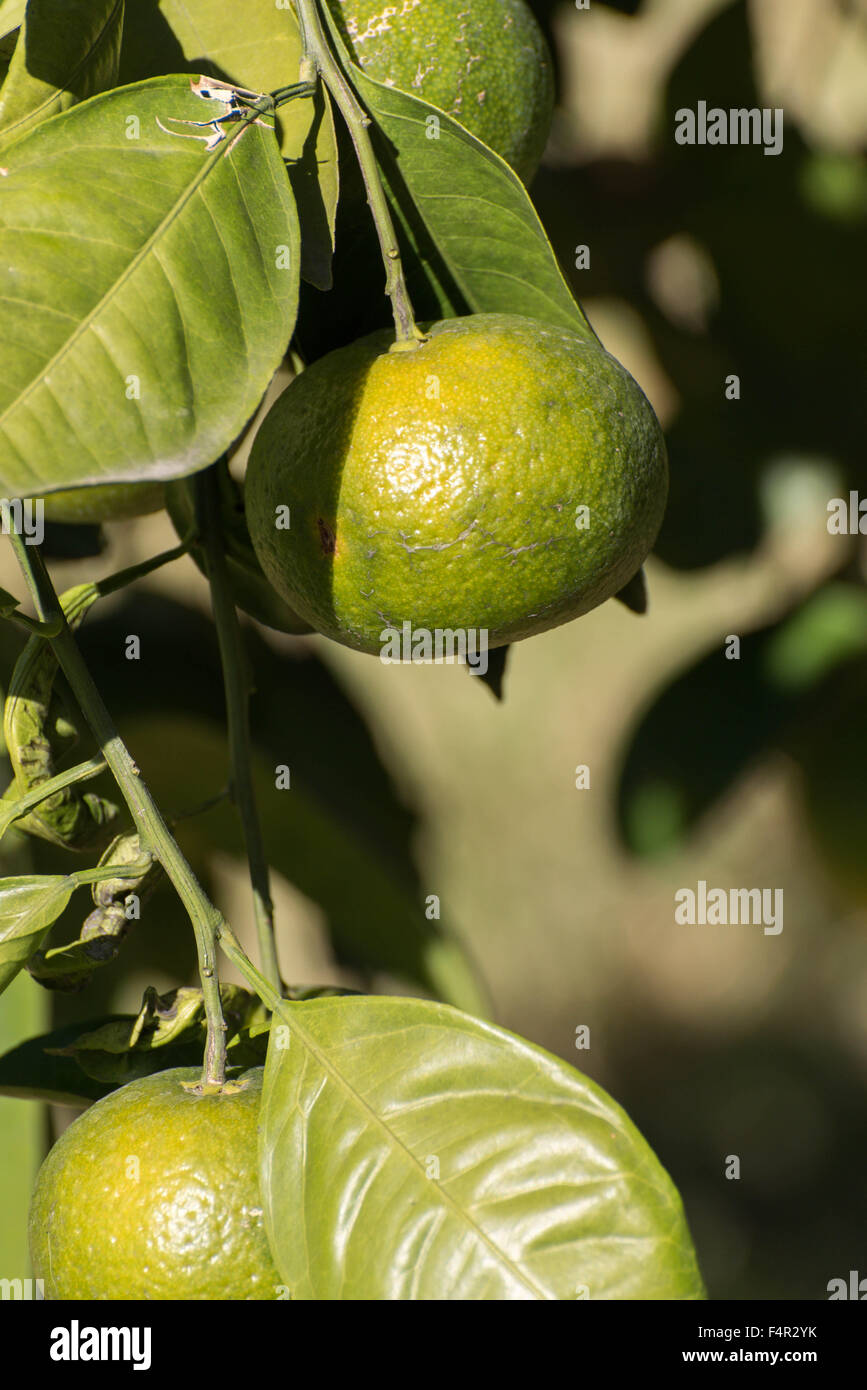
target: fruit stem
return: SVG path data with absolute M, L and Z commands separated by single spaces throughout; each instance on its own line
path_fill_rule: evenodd
M 304 80 L 311 71 L 318 72 L 344 118 L 357 155 L 380 245 L 386 274 L 386 292 L 391 300 L 398 344 L 411 345 L 423 341 L 423 336 L 417 328 L 404 274 L 399 245 L 370 135 L 371 118 L 365 111 L 335 57 L 322 22 L 320 7 L 316 0 L 295 0 L 303 46 L 301 75 Z
M 197 519 L 204 548 L 213 609 L 221 656 L 229 735 L 231 774 L 230 793 L 240 815 L 253 897 L 254 913 L 262 967 L 269 981 L 280 995 L 282 988 L 274 931 L 274 914 L 270 888 L 268 859 L 265 854 L 253 783 L 249 712 L 250 680 L 243 639 L 231 590 L 221 525 L 217 471 L 215 466 L 197 474 L 195 481 Z
M 135 822 L 143 851 L 150 851 L 161 864 L 189 913 L 195 935 L 208 1029 L 201 1086 L 209 1090 L 219 1089 L 225 1081 L 226 1053 L 226 1027 L 222 1011 L 216 961 L 216 927 L 221 919 L 218 911 L 208 900 L 170 831 L 127 748 L 120 737 L 70 629 L 38 547 L 28 545 L 15 531 L 9 536 L 41 621 L 58 621 L 58 635 L 49 639 L 57 660 L 88 723 Z

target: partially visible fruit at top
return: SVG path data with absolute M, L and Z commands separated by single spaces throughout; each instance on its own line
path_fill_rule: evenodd
M 369 77 L 420 97 L 451 116 L 500 154 L 527 184 L 537 168 L 549 134 L 554 104 L 553 64 L 544 36 L 525 0 L 393 0 L 328 0 L 329 7 L 357 62 Z

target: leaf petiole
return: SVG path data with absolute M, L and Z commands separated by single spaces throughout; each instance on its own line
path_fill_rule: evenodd
M 0 800 L 0 839 L 16 820 L 28 814 L 32 809 L 57 792 L 77 783 L 91 779 L 106 770 L 107 764 L 104 758 L 100 757 L 84 762 L 41 783 L 15 802 L 5 805 Z

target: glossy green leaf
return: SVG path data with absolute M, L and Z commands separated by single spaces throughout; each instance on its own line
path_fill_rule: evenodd
M 444 113 L 413 96 L 373 80 L 351 61 L 332 21 L 331 27 L 343 64 L 382 137 L 376 148 L 399 220 L 417 248 L 422 246 L 415 224 L 417 213 L 461 294 L 473 311 L 514 313 L 567 327 L 584 336 L 594 335 L 570 291 L 531 200 L 519 178 L 501 158 Z
M 30 127 L 115 84 L 117 79 L 125 0 L 30 0 L 21 33 L 0 96 L 0 151 Z
M 284 1005 L 272 1025 L 261 1113 L 260 1173 L 268 1234 L 279 1269 L 297 1300 L 450 1300 L 699 1299 L 704 1293 L 680 1198 L 670 1179 L 628 1117 L 600 1088 L 566 1064 L 522 1039 L 442 1005 L 416 1000 L 363 997 Z
M 226 0 L 164 0 L 146 4 L 135 0 L 127 6 L 121 61 L 122 82 L 184 71 L 207 74 L 253 91 L 268 92 L 298 82 L 302 44 L 294 11 L 269 0 L 243 0 L 243 11 Z M 337 149 L 330 101 L 321 90 L 314 98 L 295 99 L 278 109 L 279 141 L 302 219 L 302 275 L 313 284 L 328 289 L 338 195 Z
M 267 116 L 220 126 L 196 125 L 226 116 L 228 102 L 182 77 L 160 78 L 93 98 L 30 130 L 7 153 L 0 205 L 0 489 L 5 496 L 37 495 L 73 485 L 179 477 L 211 464 L 234 440 L 258 404 L 287 347 L 297 308 L 300 233 L 288 179 Z M 209 153 L 205 145 L 222 131 L 225 136 Z
M 75 883 L 70 877 L 58 875 L 40 875 L 0 879 L 0 994 L 4 990 L 22 967 L 41 944 L 52 924 L 62 914 L 75 888 Z

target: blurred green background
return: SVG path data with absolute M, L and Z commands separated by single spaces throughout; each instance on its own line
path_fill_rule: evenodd
M 261 796 L 275 878 L 281 961 L 292 984 L 345 982 L 374 989 L 436 988 L 471 1004 L 473 991 L 453 936 L 469 947 L 498 1021 L 568 1059 L 606 1087 L 644 1132 L 681 1189 L 712 1298 L 824 1299 L 828 1280 L 866 1269 L 864 1135 L 867 1130 L 867 596 L 863 539 L 828 534 L 827 501 L 867 487 L 865 456 L 867 153 L 867 4 L 827 0 L 663 0 L 577 7 L 548 0 L 535 6 L 556 51 L 561 98 L 548 154 L 532 191 L 556 249 L 598 334 L 645 387 L 668 433 L 672 467 L 671 505 L 649 574 L 650 614 L 640 619 L 616 603 L 512 650 L 502 702 L 458 668 L 389 668 L 323 642 L 252 631 Z M 194 807 L 226 783 L 219 686 L 205 584 L 186 560 L 89 618 L 83 639 L 89 660 L 150 785 L 173 813 Z M 192 934 L 171 894 L 160 891 L 116 963 L 79 996 L 48 996 L 22 978 L 0 1011 L 0 1049 L 55 1023 L 137 1008 L 143 988 L 193 981 Z M 26 1273 L 23 1218 L 30 1181 L 49 1134 L 46 1111 L 31 1102 L 1 1099 L 3 1210 L 0 1271 Z M 207 885 L 248 943 L 253 927 L 233 818 L 224 806 L 181 825 L 181 840 Z M 676 146 L 673 112 L 697 104 L 784 108 L 785 150 Z M 756 926 L 677 926 L 673 895 L 703 879 L 720 888 L 783 888 L 784 931 L 772 937 Z M 95 556 L 54 562 L 58 587 L 116 569 L 174 543 L 163 516 L 109 527 Z M 4 872 L 58 865 L 56 856 L 9 836 Z M 142 635 L 141 661 L 124 660 L 127 633 Z M 276 792 L 272 768 L 290 766 L 292 791 Z M 21 586 L 4 552 L 0 585 Z M 725 399 L 728 375 L 740 376 L 740 400 Z M 438 895 L 441 923 L 425 916 L 428 895 Z M 579 1026 L 590 1027 L 590 1049 L 574 1048 Z M 725 1178 L 729 1155 L 740 1157 L 740 1179 Z M 573 269 L 581 245 L 590 247 L 590 268 Z M 54 1133 L 69 1116 L 52 1106 Z M 71 541 L 54 531 L 55 555 Z M 575 787 L 583 764 L 591 785 Z

